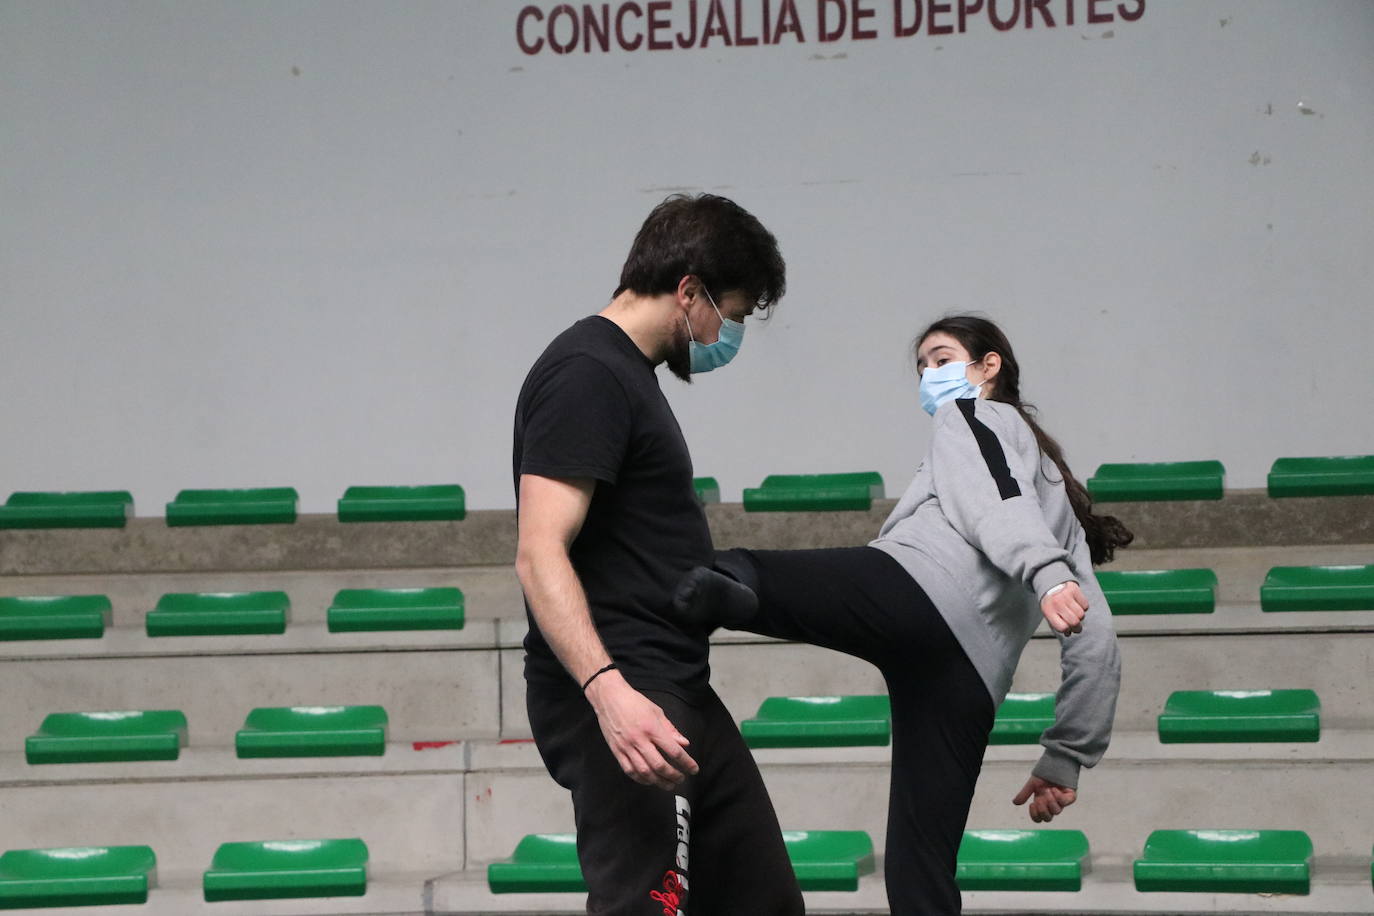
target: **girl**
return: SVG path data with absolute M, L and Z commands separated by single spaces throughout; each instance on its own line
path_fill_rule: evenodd
M 1108 744 L 1119 684 L 1120 664 L 1110 613 L 1092 569 L 1133 537 L 1115 518 L 1093 516 L 1088 491 L 1071 475 L 1057 443 L 1040 429 L 1019 393 L 1019 367 L 1006 336 L 992 322 L 969 315 L 939 320 L 919 336 L 915 348 L 922 406 L 935 417 L 932 443 L 911 484 L 871 543 L 866 547 L 795 551 L 726 551 L 717 554 L 714 569 L 698 567 L 685 577 L 675 596 L 675 608 L 694 626 L 720 626 L 827 647 L 868 660 L 884 673 L 892 707 L 892 762 L 885 867 L 892 914 L 960 913 L 961 901 L 955 879 L 956 857 L 997 706 L 1005 699 L 1020 655 L 1043 616 L 1059 636 L 1062 674 L 1053 725 L 1042 735 L 1043 752 L 1013 804 L 1027 803 L 1032 821 L 1047 822 L 1075 801 L 1079 768 L 1096 764 Z

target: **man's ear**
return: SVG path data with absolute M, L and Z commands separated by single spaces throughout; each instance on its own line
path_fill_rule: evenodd
M 680 278 L 676 292 L 679 303 L 689 305 L 699 296 L 703 287 L 699 277 L 693 274 L 687 274 Z

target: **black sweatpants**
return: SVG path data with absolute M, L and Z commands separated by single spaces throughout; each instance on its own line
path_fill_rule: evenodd
M 572 793 L 577 831 L 578 856 L 588 888 L 587 913 L 608 916 L 792 916 L 804 913 L 804 903 L 782 840 L 777 818 L 753 759 L 728 711 L 712 691 L 694 704 L 667 692 L 644 691 L 691 742 L 687 749 L 701 769 L 672 792 L 638 784 L 625 775 L 607 745 L 589 702 L 578 692 L 527 685 L 527 704 L 534 738 L 551 776 Z
M 760 609 L 747 631 L 826 647 L 867 660 L 879 668 L 886 680 L 892 707 L 892 761 L 885 866 L 889 902 L 893 916 L 960 913 L 961 899 L 955 880 L 957 854 L 995 714 L 992 700 L 980 677 L 930 599 L 904 569 L 886 553 L 870 547 L 792 551 L 728 551 L 718 554 L 718 565 L 728 570 L 743 562 L 746 581 L 751 566 Z

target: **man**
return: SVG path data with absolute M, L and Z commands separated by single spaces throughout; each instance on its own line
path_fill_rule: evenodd
M 727 198 L 673 196 L 653 210 L 636 236 L 611 304 L 560 334 L 534 364 L 522 388 L 516 408 L 513 460 L 517 491 L 519 537 L 516 566 L 530 619 L 526 648 L 527 707 L 535 740 L 551 776 L 572 793 L 589 914 L 700 916 L 799 914 L 805 911 L 770 800 L 732 718 L 709 686 L 706 632 L 685 632 L 670 620 L 670 600 L 678 580 L 695 565 L 709 565 L 714 554 L 705 515 L 695 496 L 689 452 L 654 371 L 663 362 L 680 379 L 725 365 L 739 348 L 746 316 L 775 304 L 785 289 L 785 267 L 774 237 L 751 215 Z

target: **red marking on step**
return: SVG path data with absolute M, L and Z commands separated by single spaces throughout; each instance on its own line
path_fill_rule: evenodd
M 460 743 L 455 740 L 450 740 L 446 741 L 419 741 L 413 742 L 413 750 L 420 751 L 439 748 Z
M 498 743 L 504 745 L 508 744 L 527 743 L 532 743 L 534 739 L 530 738 L 522 738 L 520 739 L 501 739 Z

